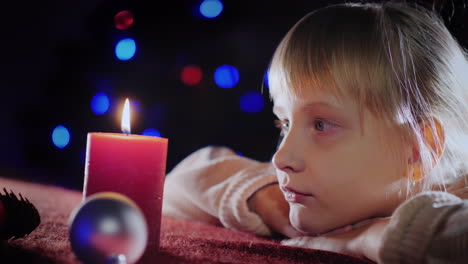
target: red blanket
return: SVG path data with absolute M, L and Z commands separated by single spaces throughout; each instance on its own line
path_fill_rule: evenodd
M 161 235 L 161 246 L 160 251 L 146 257 L 139 263 L 297 263 L 373 263 L 366 260 L 329 252 L 284 246 L 279 244 L 277 240 L 258 237 L 248 233 L 239 232 L 206 224 L 167 217 L 163 217 Z M 76 258 L 71 250 L 68 238 L 68 221 L 70 213 L 81 201 L 82 197 L 80 192 L 63 189 L 58 187 L 18 181 L 4 178 L 0 178 L 0 189 L 5 188 L 28 198 L 37 208 L 41 216 L 41 223 L 38 228 L 29 235 L 22 239 L 0 242 L 0 263 L 80 263 Z

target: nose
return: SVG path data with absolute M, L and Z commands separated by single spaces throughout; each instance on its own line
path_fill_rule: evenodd
M 299 137 L 294 134 L 291 129 L 280 144 L 272 159 L 272 162 L 276 169 L 291 173 L 292 172 L 302 172 L 305 168 L 304 155 L 304 145 L 301 141 Z

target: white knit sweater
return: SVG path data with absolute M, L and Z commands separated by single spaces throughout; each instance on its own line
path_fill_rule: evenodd
M 178 164 L 167 176 L 165 182 L 163 205 L 163 214 L 186 219 L 201 221 L 216 225 L 221 225 L 232 229 L 254 233 L 263 236 L 272 235 L 271 231 L 258 215 L 248 209 L 247 202 L 248 198 L 262 187 L 277 182 L 276 175 L 271 163 L 263 163 L 239 156 L 229 149 L 221 147 L 206 147 L 195 152 Z M 395 211 L 385 232 L 382 245 L 379 251 L 379 257 L 382 263 L 468 263 L 468 199 L 468 189 L 465 181 L 450 190 L 456 195 L 445 192 L 427 192 L 419 194 L 406 201 Z

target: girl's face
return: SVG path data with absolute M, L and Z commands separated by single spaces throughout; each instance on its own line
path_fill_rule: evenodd
M 290 205 L 290 221 L 295 228 L 307 234 L 319 234 L 369 218 L 390 215 L 400 202 L 398 191 L 405 183 L 406 157 L 410 155 L 412 149 L 405 149 L 401 153 L 409 154 L 398 160 L 392 148 L 401 145 L 397 127 L 389 125 L 373 116 L 368 110 L 364 109 L 360 113 L 358 105 L 349 98 L 338 101 L 335 97 L 310 89 L 310 91 L 304 91 L 299 98 L 292 99 L 285 96 L 274 100 L 274 112 L 278 118 L 284 138 L 273 158 L 273 163 L 276 168 L 278 180 L 286 199 Z

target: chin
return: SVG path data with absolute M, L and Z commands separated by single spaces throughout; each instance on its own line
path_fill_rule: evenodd
M 312 212 L 309 212 L 305 207 L 292 206 L 290 209 L 289 218 L 291 225 L 297 230 L 302 233 L 309 235 L 314 235 L 322 233 L 324 228 L 321 224 L 321 219 L 312 216 Z
M 312 231 L 306 226 L 305 226 L 301 223 L 299 223 L 290 219 L 292 227 L 293 227 L 298 231 L 305 235 L 313 235 L 317 233 Z
M 304 234 L 314 236 L 326 233 L 340 227 L 340 223 L 336 223 L 336 219 L 326 219 L 316 216 L 319 215 L 323 215 L 323 213 L 313 212 L 304 207 L 300 205 L 298 206 L 291 206 L 290 208 L 289 219 L 292 226 L 297 230 Z M 345 223 L 342 224 L 345 225 Z

